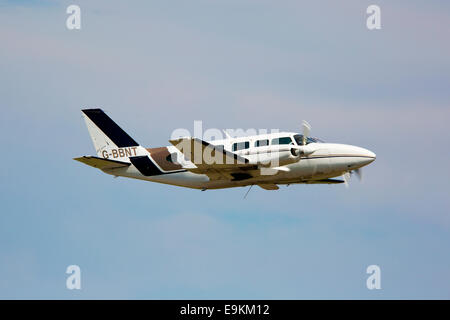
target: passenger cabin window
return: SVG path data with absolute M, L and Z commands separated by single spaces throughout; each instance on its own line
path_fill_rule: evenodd
M 257 147 L 268 146 L 269 144 L 269 140 L 267 139 L 263 139 L 265 140 L 257 140 L 255 143 L 255 147 Z
M 249 147 L 249 141 L 244 141 L 246 142 L 238 142 L 233 144 L 232 149 L 234 151 L 242 150 L 244 149 L 248 149 Z
M 291 137 L 281 137 L 279 138 L 274 138 L 272 141 L 272 145 L 276 145 L 291 144 L 295 144 L 292 141 Z

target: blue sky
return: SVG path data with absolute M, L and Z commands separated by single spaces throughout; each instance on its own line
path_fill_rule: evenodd
M 0 1 L 0 94 L 2 113 L 0 123 L 2 151 L 0 177 L 0 298 L 151 298 L 260 298 L 277 299 L 322 298 L 341 299 L 450 298 L 450 227 L 448 123 L 450 116 L 450 23 L 450 3 L 443 1 L 317 1 L 200 1 L 75 1 Z M 288 186 L 274 192 L 254 188 L 244 201 L 245 189 L 199 191 L 108 176 L 76 162 L 71 158 L 95 152 L 79 111 L 85 107 L 101 107 L 141 144 L 150 147 L 167 145 L 173 128 L 193 129 L 193 120 L 202 120 L 204 128 L 276 128 L 299 131 L 302 118 L 310 121 L 314 135 L 328 141 L 358 145 L 376 152 L 377 160 L 365 169 L 362 183 L 353 178 L 349 190 L 342 186 Z M 82 30 L 70 31 L 65 28 L 66 7 L 74 2 L 81 7 Z M 68 291 L 65 286 L 67 265 L 79 264 L 82 274 L 82 291 Z M 382 30 L 368 31 L 365 24 L 367 6 L 376 3 L 381 7 Z M 382 290 L 367 290 L 365 268 L 372 264 L 380 265 Z

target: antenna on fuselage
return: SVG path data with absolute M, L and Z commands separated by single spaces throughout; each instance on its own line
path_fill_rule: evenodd
M 244 198 L 245 199 L 253 186 L 253 184 L 251 185 L 250 186 L 245 195 Z

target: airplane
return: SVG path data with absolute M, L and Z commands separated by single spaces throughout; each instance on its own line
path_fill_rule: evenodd
M 228 138 L 220 140 L 205 141 L 195 137 L 182 137 L 168 141 L 173 145 L 165 147 L 147 148 L 140 145 L 122 129 L 101 109 L 83 109 L 82 113 L 97 154 L 96 156 L 84 156 L 73 159 L 117 177 L 125 177 L 203 190 L 251 186 L 256 185 L 266 190 L 279 190 L 279 185 L 302 184 L 335 184 L 344 183 L 348 186 L 349 175 L 354 172 L 361 178 L 361 168 L 373 162 L 376 158 L 375 153 L 363 148 L 346 144 L 328 143 L 309 136 L 311 127 L 305 120 L 302 125 L 302 133 L 292 132 L 279 132 L 241 137 L 232 137 L 225 132 Z M 342 175 L 343 179 L 334 179 Z

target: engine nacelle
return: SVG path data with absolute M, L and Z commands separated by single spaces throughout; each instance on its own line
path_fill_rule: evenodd
M 314 149 L 308 146 L 300 146 L 296 147 L 293 147 L 291 148 L 291 152 L 293 156 L 307 156 L 311 154 L 315 151 Z
M 294 163 L 300 160 L 300 155 L 298 151 L 293 146 L 289 145 L 271 146 L 265 148 L 261 148 L 256 152 L 249 152 L 244 156 L 249 159 L 251 163 L 257 164 L 264 167 L 276 167 Z

